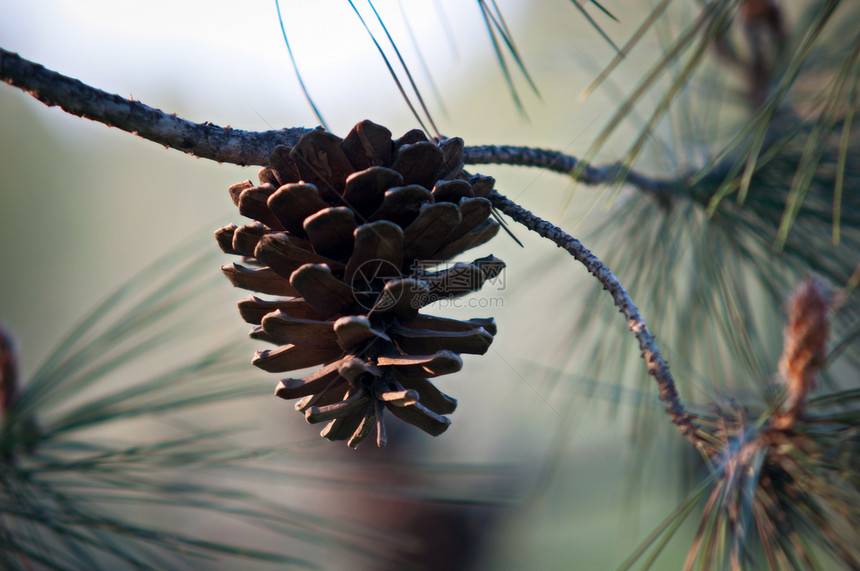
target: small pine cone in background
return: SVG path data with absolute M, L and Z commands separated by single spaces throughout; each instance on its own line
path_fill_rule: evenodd
M 784 349 L 779 364 L 779 370 L 788 389 L 779 424 L 783 428 L 788 428 L 803 414 L 810 392 L 816 387 L 820 369 L 824 364 L 827 352 L 826 347 L 829 325 L 829 313 L 833 303 L 833 296 L 828 285 L 820 278 L 810 277 L 797 287 L 789 300 L 788 321 L 784 333 Z
M 0 420 L 6 418 L 17 399 L 19 389 L 17 356 L 12 335 L 0 323 Z
M 232 186 L 228 192 L 241 213 L 255 221 L 244 226 L 228 225 L 215 233 L 223 252 L 243 256 L 243 262 L 221 268 L 233 285 L 277 298 L 247 297 L 239 302 L 240 316 L 255 326 L 250 336 L 281 346 L 258 352 L 253 364 L 269 372 L 281 373 L 322 365 L 306 377 L 281 379 L 275 394 L 285 399 L 300 399 L 295 405 L 310 423 L 328 422 L 321 434 L 329 440 L 343 440 L 355 448 L 375 430 L 378 446 L 386 444 L 385 411 L 435 436 L 446 431 L 457 402 L 437 389 L 428 379 L 461 369 L 460 353 L 484 354 L 497 331 L 493 319 L 454 320 L 419 314 L 418 309 L 434 301 L 461 296 L 478 289 L 501 272 L 505 264 L 492 256 L 431 271 L 435 266 L 491 239 L 499 230 L 487 198 L 495 181 L 490 177 L 466 175 L 463 171 L 463 140 L 456 138 L 434 143 L 417 129 L 392 142 L 390 130 L 365 120 L 354 127 L 344 140 L 320 129 L 304 135 L 293 148 L 276 147 L 256 186 L 249 181 Z

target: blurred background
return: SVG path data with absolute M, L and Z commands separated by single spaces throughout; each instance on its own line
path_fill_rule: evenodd
M 500 332 L 484 357 L 466 357 L 463 372 L 440 380 L 440 388 L 460 401 L 450 429 L 439 438 L 398 430 L 389 449 L 352 451 L 320 439 L 288 403 L 269 396 L 278 378 L 254 370 L 249 359 L 260 344 L 249 339 L 234 305 L 244 294 L 222 280 L 209 286 L 206 325 L 158 350 L 170 355 L 232 339 L 248 365 L 237 375 L 260 395 L 192 413 L 196 422 L 252 425 L 238 445 L 284 448 L 270 462 L 305 474 L 295 479 L 237 473 L 233 482 L 300 510 L 361 529 L 421 529 L 408 519 L 423 519 L 432 538 L 457 529 L 462 569 L 605 569 L 617 567 L 678 503 L 688 459 L 673 446 L 681 441 L 660 411 L 633 341 L 607 295 L 595 298 L 585 271 L 555 247 L 512 224 L 522 248 L 504 234 L 467 255 L 470 259 L 491 253 L 507 262 L 504 285 L 485 287 L 466 308 L 431 307 L 432 314 L 496 318 Z M 256 176 L 257 170 L 198 159 L 46 106 L 13 87 L 0 87 L 0 243 L 4 244 L 0 318 L 16 336 L 25 381 L 83 314 L 134 274 L 185 243 L 213 253 L 210 273 L 219 274 L 216 242 L 199 238 L 240 217 L 227 196 L 228 185 Z M 292 69 L 273 2 L 153 1 L 138 5 L 94 0 L 42 3 L 0 0 L 0 47 L 103 90 L 126 96 L 190 120 L 252 130 L 317 125 Z M 505 51 L 522 109 L 517 106 L 500 67 L 478 3 L 431 0 L 419 2 L 374 2 L 407 62 L 442 134 L 462 137 L 467 145 L 502 144 L 531 145 L 583 156 L 641 74 L 666 51 L 666 38 L 692 19 L 694 3 L 677 2 L 660 29 L 637 45 L 607 82 L 587 98 L 580 96 L 617 52 L 571 2 L 498 1 L 537 94 Z M 368 35 L 346 1 L 282 1 L 283 23 L 303 80 L 331 130 L 342 137 L 362 118 L 386 125 L 396 137 L 417 126 Z M 629 234 L 613 231 L 617 207 L 632 192 L 625 188 L 619 197 L 572 184 L 566 177 L 533 169 L 489 166 L 471 170 L 496 177 L 497 190 L 580 238 L 600 256 L 618 260 L 628 246 Z M 669 179 L 711 157 L 725 125 L 734 125 L 748 114 L 736 79 L 726 72 L 720 114 L 696 114 L 715 90 L 697 83 L 676 104 L 702 120 L 696 129 L 657 126 L 636 168 Z M 282 543 L 251 528 L 189 514 L 187 527 L 216 542 L 222 539 L 280 548 L 329 568 L 387 568 L 373 556 L 394 551 L 422 553 L 414 537 L 359 553 L 330 538 Z M 706 402 L 716 386 L 744 384 L 743 374 L 715 380 L 706 356 L 677 348 L 689 329 L 633 295 L 659 341 L 667 329 L 665 350 L 685 381 L 681 396 Z M 650 11 L 649 2 L 615 0 L 602 2 L 620 21 L 614 21 L 592 5 L 585 9 L 619 46 L 632 35 Z M 776 304 L 756 317 L 772 335 L 762 339 L 759 355 L 774 373 L 780 348 L 781 308 Z M 620 160 L 643 124 L 633 116 L 593 158 L 597 164 Z M 692 531 L 670 544 L 661 568 L 678 568 Z M 599 325 L 575 327 L 595 304 L 606 311 Z M 701 329 L 717 331 L 725 317 L 703 315 Z M 800 17 L 802 2 L 785 2 L 788 22 Z M 384 37 L 366 5 L 356 4 L 380 39 Z M 204 563 L 202 568 L 231 568 L 235 560 Z M 422 555 L 408 561 L 419 569 Z

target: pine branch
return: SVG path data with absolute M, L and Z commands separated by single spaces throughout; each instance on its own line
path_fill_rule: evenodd
M 62 75 L 0 48 L 0 79 L 28 93 L 48 106 L 59 106 L 68 113 L 112 126 L 155 142 L 201 158 L 240 165 L 266 165 L 272 150 L 277 145 L 294 145 L 302 135 L 311 130 L 304 128 L 294 128 L 257 132 L 246 131 L 218 126 L 208 122 L 200 124 L 191 122 L 147 105 L 93 88 L 77 80 Z
M 678 194 L 683 184 L 675 180 L 666 180 L 654 179 L 629 169 L 620 163 L 602 166 L 595 166 L 585 163 L 576 157 L 555 150 L 517 146 L 471 146 L 464 149 L 464 160 L 466 164 L 499 164 L 534 167 L 572 176 L 579 182 L 590 185 L 604 185 L 623 181 L 632 185 L 644 193 L 654 195 L 661 204 L 667 204 L 671 196 Z
M 618 280 L 599 258 L 582 245 L 578 240 L 552 224 L 538 217 L 509 199 L 494 191 L 490 197 L 493 206 L 530 230 L 551 241 L 568 252 L 594 276 L 612 296 L 615 304 L 626 318 L 630 329 L 637 339 L 649 372 L 657 381 L 659 388 L 659 397 L 673 422 L 689 441 L 697 446 L 704 442 L 697 432 L 699 427 L 693 420 L 693 416 L 686 411 L 678 395 L 673 377 L 639 311 L 627 292 Z
M 199 157 L 241 165 L 267 165 L 272 151 L 277 145 L 295 146 L 299 138 L 311 130 L 299 128 L 260 132 L 253 132 L 221 127 L 209 123 L 197 124 L 134 101 L 93 88 L 79 81 L 62 75 L 0 48 L 0 79 L 23 90 L 49 106 L 57 105 L 69 113 L 119 128 L 141 137 Z M 636 306 L 618 280 L 605 265 L 576 239 L 494 191 L 491 197 L 494 206 L 531 230 L 552 241 L 569 252 L 589 270 L 612 295 L 615 304 L 628 320 L 628 326 L 638 340 L 650 374 L 657 380 L 661 400 L 673 422 L 692 443 L 699 445 L 702 441 L 692 415 L 685 411 L 677 392 L 673 378 Z M 539 167 L 567 174 L 581 166 L 576 158 L 559 152 L 521 147 L 466 147 L 465 162 L 469 164 L 496 163 Z M 585 165 L 581 170 L 583 183 L 596 184 L 615 182 L 623 173 L 629 182 L 661 199 L 667 199 L 672 188 L 669 183 L 653 180 L 629 171 L 625 173 L 618 166 L 596 167 Z
M 94 88 L 80 81 L 63 75 L 0 48 L 0 79 L 28 93 L 48 106 L 59 106 L 68 113 L 121 129 L 149 140 L 197 157 L 243 166 L 252 165 L 267 166 L 272 150 L 279 145 L 294 146 L 300 137 L 312 129 L 290 128 L 258 132 L 222 127 L 209 122 L 195 123 L 138 102 Z M 634 171 L 625 171 L 621 165 L 616 164 L 599 167 L 581 164 L 577 158 L 557 151 L 513 146 L 474 146 L 464 148 L 465 164 L 504 164 L 516 166 L 531 166 L 570 175 L 574 173 L 578 181 L 592 185 L 609 184 L 623 179 L 645 193 L 654 194 L 661 203 L 667 203 L 678 183 L 653 179 Z

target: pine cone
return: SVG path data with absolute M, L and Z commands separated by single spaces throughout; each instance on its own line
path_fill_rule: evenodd
M 344 140 L 321 129 L 304 135 L 293 149 L 277 146 L 256 187 L 249 181 L 230 187 L 230 195 L 242 214 L 256 221 L 244 226 L 228 225 L 215 233 L 223 252 L 243 256 L 245 265 L 231 264 L 221 268 L 235 286 L 279 298 L 269 300 L 251 296 L 238 302 L 241 316 L 255 326 L 250 336 L 280 345 L 278 349 L 258 351 L 253 364 L 267 371 L 280 373 L 322 365 L 318 370 L 302 378 L 283 378 L 275 393 L 285 399 L 302 398 L 296 405 L 310 423 L 329 422 L 321 434 L 329 440 L 344 440 L 355 448 L 377 427 L 377 445 L 385 445 L 384 410 L 434 436 L 446 431 L 457 401 L 437 389 L 427 378 L 458 371 L 462 366 L 461 353 L 485 354 L 497 330 L 493 319 L 454 320 L 419 314 L 418 309 L 434 301 L 457 297 L 476 290 L 504 269 L 504 263 L 491 256 L 429 272 L 432 267 L 491 239 L 499 231 L 487 198 L 495 181 L 491 177 L 467 176 L 462 170 L 463 141 L 457 137 L 435 144 L 417 129 L 392 142 L 390 131 L 367 120 L 355 126 Z

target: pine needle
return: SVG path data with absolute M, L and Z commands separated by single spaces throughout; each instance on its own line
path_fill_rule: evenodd
M 600 26 L 577 0 L 570 0 L 576 8 L 589 23 L 610 46 L 621 55 L 621 51 L 617 46 Z M 615 21 L 617 22 L 617 20 L 599 4 L 591 0 L 597 7 Z
M 418 57 L 422 70 L 427 81 L 430 86 L 437 104 L 445 117 L 450 116 L 440 91 L 433 77 L 415 33 L 409 19 L 402 0 L 398 0 L 398 4 L 404 24 L 406 28 L 413 46 Z
M 442 136 L 437 127 L 411 74 L 396 44 L 371 0 L 367 0 L 370 7 L 376 17 L 378 22 L 382 28 L 403 69 L 407 76 L 411 87 L 417 98 L 420 105 L 432 128 L 434 136 L 440 140 Z
M 298 537 L 305 517 L 299 512 L 272 509 L 248 491 L 193 483 L 176 484 L 169 475 L 176 469 L 212 471 L 247 466 L 255 450 L 224 447 L 224 438 L 237 432 L 233 427 L 194 431 L 175 437 L 146 439 L 142 442 L 106 441 L 102 435 L 128 431 L 128 422 L 149 422 L 152 435 L 151 423 L 194 408 L 260 394 L 261 388 L 242 383 L 239 364 L 246 358 L 234 343 L 196 356 L 186 348 L 178 355 L 168 351 L 177 339 L 187 339 L 208 323 L 199 317 L 211 312 L 211 286 L 220 276 L 211 270 L 215 258 L 211 253 L 185 262 L 190 253 L 200 254 L 200 241 L 189 241 L 186 246 L 163 257 L 108 297 L 61 342 L 7 412 L 0 435 L 4 467 L 0 476 L 0 544 L 4 545 L 3 568 L 25 569 L 29 560 L 46 568 L 97 569 L 116 567 L 172 569 L 191 562 L 228 556 L 313 569 L 313 564 L 296 557 L 239 546 L 136 523 L 136 512 L 121 511 L 112 516 L 106 505 L 113 502 L 161 504 L 178 516 L 184 508 L 199 509 L 260 524 L 277 523 L 270 531 Z M 128 367 L 134 362 L 146 363 L 142 373 Z
M 496 37 L 496 28 L 488 8 L 483 0 L 478 0 L 479 5 L 486 29 L 491 41 L 497 62 L 502 72 L 510 94 L 515 106 L 522 117 L 528 119 L 528 115 L 516 89 L 509 71 L 506 60 L 504 58 L 498 41 Z
M 318 108 L 305 84 L 302 76 L 298 68 L 297 62 L 292 51 L 287 35 L 284 24 L 281 10 L 279 0 L 275 0 L 276 11 L 283 39 L 294 71 L 298 80 L 303 93 L 306 100 L 320 124 L 324 128 L 328 131 L 328 126 Z
M 485 0 L 479 0 L 483 7 L 487 8 L 485 13 L 489 15 L 495 28 L 499 33 L 507 48 L 524 77 L 534 93 L 540 99 L 541 96 L 536 84 L 532 79 L 526 68 L 518 49 L 514 41 L 513 36 L 509 29 L 502 13 L 497 4 L 496 0 L 491 0 L 492 4 L 492 11 L 487 6 Z
M 430 133 L 421 117 L 415 108 L 410 98 L 406 92 L 397 74 L 380 44 L 352 0 L 347 0 L 364 28 L 370 37 L 385 65 L 390 75 L 394 81 L 404 101 L 421 127 L 426 133 Z M 437 133 L 434 123 L 432 132 Z M 372 2 L 368 1 L 372 8 Z M 407 73 L 411 81 L 411 75 Z M 428 119 L 432 122 L 428 113 Z M 423 99 L 421 103 L 423 106 Z
M 604 68 L 596 78 L 583 92 L 580 97 L 583 100 L 589 97 L 611 74 L 640 41 L 656 22 L 658 22 L 672 0 L 661 0 L 660 4 L 651 10 L 646 18 L 638 27 L 632 36 L 618 52 L 611 62 Z

